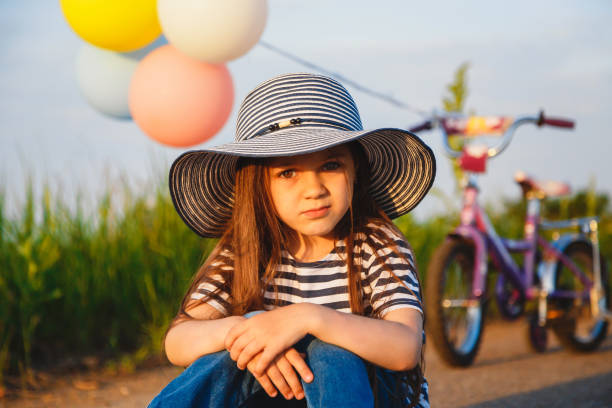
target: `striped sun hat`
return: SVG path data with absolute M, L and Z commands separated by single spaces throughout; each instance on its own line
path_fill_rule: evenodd
M 389 217 L 394 218 L 407 213 L 419 203 L 431 187 L 435 176 L 435 159 L 431 149 L 416 136 L 405 130 L 388 128 L 364 131 L 355 102 L 345 88 L 333 79 L 318 75 L 299 73 L 278 76 L 261 84 L 245 97 L 238 113 L 235 142 L 202 150 L 188 151 L 176 159 L 170 169 L 169 186 L 175 208 L 186 224 L 199 235 L 206 237 L 220 237 L 231 215 L 234 201 L 234 177 L 239 157 L 252 157 L 261 158 L 307 154 L 356 140 L 360 143 L 369 161 L 371 185 L 370 194 L 380 207 Z

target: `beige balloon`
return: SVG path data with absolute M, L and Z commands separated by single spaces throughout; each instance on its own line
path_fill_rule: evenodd
M 259 40 L 264 30 L 267 18 L 267 0 L 158 0 L 158 15 L 162 28 L 163 33 L 171 44 L 186 55 L 208 63 L 223 63 L 238 58 L 250 50 Z

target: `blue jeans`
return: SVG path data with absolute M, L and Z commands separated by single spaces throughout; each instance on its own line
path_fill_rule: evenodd
M 189 366 L 183 373 L 164 388 L 150 404 L 148 408 L 167 407 L 232 407 L 249 406 L 249 402 L 258 394 L 258 399 L 262 397 L 263 389 L 248 370 L 239 370 L 227 351 L 222 351 L 201 357 Z M 306 354 L 306 362 L 315 376 L 311 383 L 302 382 L 308 407 L 313 408 L 333 407 L 338 408 L 347 407 L 356 408 L 363 407 L 372 408 L 374 404 L 374 394 L 371 388 L 366 365 L 362 359 L 347 350 L 321 341 L 309 335 L 295 345 L 297 350 Z M 395 389 L 394 376 L 387 370 L 377 369 L 379 407 L 391 406 L 389 392 Z M 282 397 L 279 392 L 277 400 Z

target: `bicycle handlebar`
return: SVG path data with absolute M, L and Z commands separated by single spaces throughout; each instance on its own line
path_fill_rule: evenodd
M 417 133 L 424 130 L 430 130 L 433 128 L 433 124 L 431 120 L 429 120 L 409 129 L 409 132 L 416 133 Z
M 567 119 L 545 117 L 544 112 L 542 111 L 536 116 L 530 116 L 528 115 L 517 117 L 502 134 L 501 141 L 495 146 L 487 148 L 487 156 L 490 158 L 497 156 L 508 146 L 517 128 L 525 124 L 532 123 L 540 127 L 544 125 L 570 129 L 574 129 L 574 121 Z M 443 144 L 446 152 L 451 158 L 461 158 L 462 152 L 452 148 L 449 143 L 449 136 L 446 128 L 443 123 L 444 119 L 457 118 L 465 118 L 461 115 L 452 114 L 440 116 L 434 114 L 433 118 L 409 129 L 410 132 L 416 133 L 425 130 L 429 130 L 438 127 L 441 131 L 443 139 Z
M 541 119 L 541 123 L 538 123 L 538 126 L 546 125 L 549 126 L 564 128 L 573 129 L 575 125 L 574 121 L 560 118 L 545 118 L 542 114 Z

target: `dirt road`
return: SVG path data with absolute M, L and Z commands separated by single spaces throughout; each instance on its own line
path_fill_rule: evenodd
M 525 324 L 521 321 L 516 323 L 500 323 L 487 326 L 480 353 L 474 365 L 466 369 L 449 368 L 441 362 L 431 346 L 426 351 L 427 377 L 430 383 L 432 407 L 612 407 L 612 335 L 608 337 L 600 349 L 593 353 L 577 355 L 561 349 L 552 335 L 549 350 L 543 354 L 534 354 L 527 346 Z M 45 406 L 80 407 L 144 407 L 162 387 L 180 372 L 176 368 L 164 367 L 124 376 L 116 377 L 93 374 L 61 379 L 53 389 L 23 397 L 17 400 L 0 400 L 0 408 L 24 408 Z
M 432 406 L 441 407 L 607 407 L 612 407 L 612 338 L 610 334 L 598 350 L 589 354 L 575 354 L 561 349 L 555 337 L 549 332 L 549 350 L 543 354 L 536 354 L 529 349 L 526 334 L 527 328 L 522 320 L 515 323 L 504 323 L 486 326 L 480 352 L 473 366 L 466 369 L 450 368 L 442 364 L 432 347 L 426 354 L 427 376 L 431 384 L 430 390 Z

